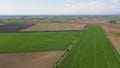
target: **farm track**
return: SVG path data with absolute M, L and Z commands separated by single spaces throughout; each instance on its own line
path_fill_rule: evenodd
M 107 36 L 107 35 L 101 27 L 102 26 L 96 25 L 88 25 L 84 31 L 80 34 L 79 38 L 74 45 L 74 46 L 69 52 L 69 54 L 67 54 L 62 62 L 60 62 L 60 64 L 59 68 L 120 68 L 120 57 L 119 55 L 113 46 L 113 45 Z

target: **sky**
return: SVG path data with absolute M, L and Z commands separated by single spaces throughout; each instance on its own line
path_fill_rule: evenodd
M 29 15 L 35 14 L 39 14 L 43 15 L 50 14 L 79 14 L 84 15 L 91 14 L 89 15 L 96 14 L 98 15 L 99 13 L 100 15 L 103 14 L 120 14 L 120 0 L 0 0 L 0 15 L 20 15 L 29 14 L 27 15 L 31 14 Z

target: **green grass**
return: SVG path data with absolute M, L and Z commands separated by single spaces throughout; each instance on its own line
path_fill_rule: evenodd
M 8 23 L 9 24 L 30 24 L 32 22 L 28 22 L 23 20 L 5 20 L 4 22 Z
M 29 32 L 27 33 L 0 33 L 0 53 L 9 53 L 24 52 L 32 52 L 47 51 L 61 51 L 65 49 L 75 36 L 78 32 L 35 32 L 29 33 Z
M 51 19 L 39 20 L 34 20 L 32 21 L 40 22 L 45 23 L 43 22 L 48 23 L 59 23 L 70 20 L 75 20 L 75 18 L 53 18 L 55 19 Z
M 107 36 L 107 35 L 101 27 L 100 25 L 88 25 L 85 30 L 86 31 L 82 31 L 84 32 L 80 33 L 79 39 L 76 42 L 73 47 L 69 52 L 66 56 L 65 54 L 63 61 L 59 62 L 58 64 L 60 65 L 59 68 L 120 68 L 120 57 L 116 50 L 113 46 L 111 42 Z

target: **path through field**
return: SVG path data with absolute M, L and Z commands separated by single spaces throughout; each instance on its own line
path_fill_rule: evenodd
M 60 62 L 60 67 L 58 68 L 120 68 L 120 57 L 119 55 L 113 46 L 111 42 L 107 36 L 107 35 L 99 25 L 88 25 L 84 31 L 82 31 L 84 32 L 80 34 L 79 38 L 76 42 L 72 50 L 67 54 L 62 62 Z

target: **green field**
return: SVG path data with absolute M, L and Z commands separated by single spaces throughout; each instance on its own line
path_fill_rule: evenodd
M 68 53 L 69 54 L 64 55 L 64 59 L 62 59 L 62 61 L 58 63 L 60 65 L 59 68 L 120 68 L 120 57 L 116 50 L 113 46 L 111 42 L 107 36 L 107 35 L 101 27 L 100 25 L 88 25 L 85 30 L 81 33 L 80 34 L 79 38 L 76 42 L 73 47 Z
M 9 24 L 29 24 L 33 22 L 30 22 L 22 20 L 5 20 L 4 22 L 8 23 Z
M 0 33 L 0 53 L 9 53 L 24 52 L 32 52 L 47 51 L 61 51 L 65 49 L 75 36 L 78 32 L 38 32 L 26 33 L 22 32 L 24 33 Z

